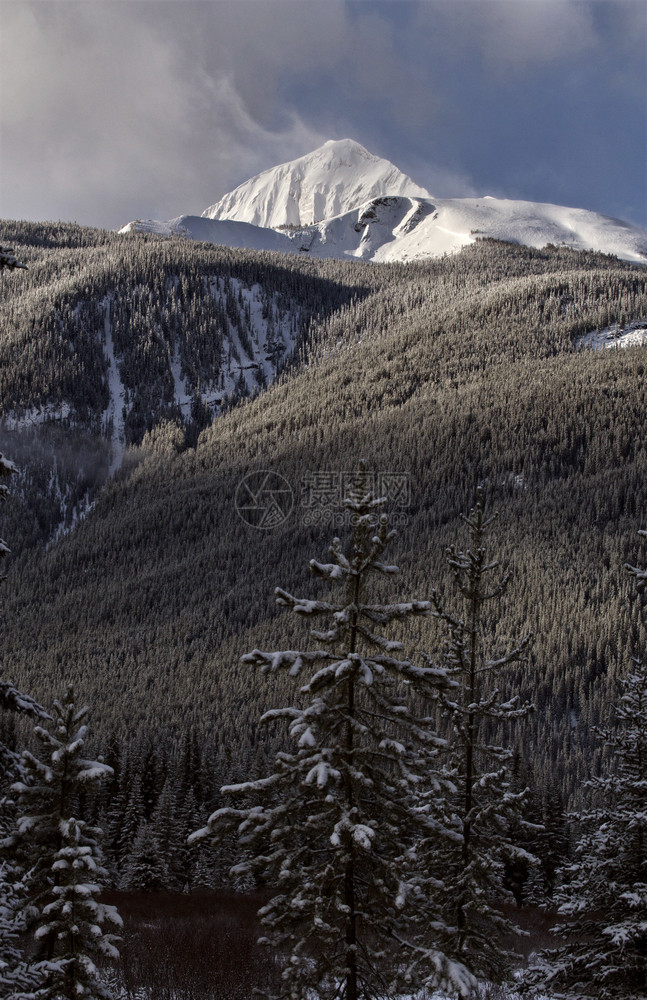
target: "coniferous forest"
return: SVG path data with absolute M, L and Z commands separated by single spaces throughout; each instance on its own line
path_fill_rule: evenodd
M 647 472 L 645 346 L 593 351 L 581 343 L 586 334 L 647 319 L 647 272 L 614 258 L 549 246 L 542 251 L 484 239 L 452 256 L 404 265 L 311 260 L 136 234 L 120 235 L 63 224 L 8 223 L 1 238 L 25 266 L 0 271 L 0 444 L 4 465 L 2 623 L 0 985 L 15 1000 L 72 997 L 248 997 L 255 985 L 280 998 L 424 996 L 492 996 L 524 963 L 515 928 L 558 922 L 556 941 L 533 958 L 513 989 L 540 996 L 630 1000 L 647 996 L 645 951 L 647 702 L 645 693 Z M 166 968 L 166 994 L 147 960 L 146 907 L 181 906 L 189 893 L 212 939 L 234 934 L 246 972 L 176 982 Z M 266 507 L 267 472 L 275 479 L 270 520 L 253 520 Z M 82 895 L 88 911 L 71 917 L 71 901 Z M 255 930 L 251 914 L 261 906 L 263 928 Z M 231 915 L 224 927 L 213 898 Z M 225 971 L 224 947 L 211 960 Z

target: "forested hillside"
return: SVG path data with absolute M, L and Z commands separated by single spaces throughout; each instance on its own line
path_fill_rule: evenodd
M 355 297 L 366 295 L 376 281 L 371 268 L 355 269 L 332 263 L 324 267 L 277 254 L 255 254 L 186 241 L 113 234 L 66 224 L 11 223 L 3 225 L 3 239 L 16 247 L 27 267 L 6 278 L 0 306 L 0 446 L 16 455 L 21 465 L 20 494 L 26 499 L 23 523 L 11 526 L 15 545 L 44 540 L 67 528 L 90 506 L 109 473 L 120 465 L 125 446 L 140 444 L 147 433 L 159 442 L 160 424 L 166 428 L 162 436 L 180 448 L 195 442 L 200 431 L 225 408 L 264 389 L 289 362 L 294 352 L 309 336 L 311 327 Z
M 407 595 L 420 599 L 451 587 L 443 552 L 450 543 L 467 544 L 459 516 L 473 505 L 477 485 L 483 485 L 487 510 L 501 513 L 490 533 L 491 552 L 513 571 L 507 598 L 489 622 L 494 648 L 530 630 L 536 634 L 529 663 L 508 672 L 509 693 L 535 700 L 537 711 L 518 725 L 518 745 L 539 786 L 561 787 L 570 797 L 602 759 L 591 726 L 607 722 L 617 676 L 647 637 L 623 563 L 645 561 L 637 531 L 647 523 L 646 354 L 644 347 L 598 352 L 577 349 L 577 338 L 590 331 L 647 317 L 646 269 L 606 257 L 549 247 L 541 251 L 482 240 L 455 256 L 411 265 L 368 265 L 255 254 L 138 235 L 117 236 L 69 227 L 16 227 L 4 235 L 30 270 L 3 277 L 1 375 L 3 410 L 19 417 L 47 404 L 57 421 L 19 432 L 6 425 L 0 448 L 25 470 L 17 495 L 7 501 L 2 533 L 14 550 L 4 597 L 3 649 L 6 674 L 46 704 L 68 679 L 94 707 L 95 729 L 127 735 L 138 727 L 160 740 L 180 741 L 189 726 L 230 760 L 261 760 L 273 734 L 257 729 L 262 710 L 293 698 L 282 680 L 262 678 L 239 658 L 250 649 L 300 648 L 305 636 L 274 609 L 274 586 L 318 598 L 321 585 L 307 576 L 308 558 L 324 558 L 333 535 L 348 530 L 333 521 L 342 509 L 319 503 L 312 488 L 366 460 L 369 468 L 408 484 L 392 508 L 400 532 L 391 557 L 400 565 Z M 174 403 L 173 368 L 178 362 L 189 391 L 225 401 L 222 343 L 236 344 L 222 311 L 244 340 L 245 295 L 225 294 L 227 284 L 251 290 L 291 320 L 298 356 L 270 388 L 227 404 L 188 418 Z M 286 479 L 296 499 L 291 514 L 269 531 L 249 527 L 234 505 L 241 479 L 259 469 L 274 470 Z M 116 361 L 129 396 L 123 431 L 131 447 L 113 478 L 107 481 L 115 430 L 108 425 L 110 364 L 103 337 L 109 300 Z M 51 540 L 66 517 L 52 487 L 53 459 L 72 481 L 78 502 L 91 494 L 95 506 L 71 531 Z M 408 626 L 409 652 L 440 657 L 443 636 L 432 617 Z

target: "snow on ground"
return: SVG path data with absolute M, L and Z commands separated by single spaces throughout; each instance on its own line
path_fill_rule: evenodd
M 151 989 L 143 986 L 132 988 L 122 988 L 111 981 L 110 985 L 116 1000 L 157 1000 L 157 994 L 153 994 Z M 394 996 L 391 1000 L 451 1000 L 446 994 L 435 991 L 431 992 L 424 990 L 420 993 Z M 501 1000 L 522 1000 L 517 992 L 506 992 L 502 991 L 496 995 Z M 182 1000 L 183 994 L 179 989 L 175 990 L 171 987 L 170 996 L 176 1000 Z M 537 996 L 534 1000 L 550 1000 L 549 996 Z M 307 1000 L 316 1000 L 315 995 L 311 994 Z M 249 1000 L 253 1000 L 253 996 L 249 995 Z
M 465 199 L 443 199 L 436 202 L 438 215 L 423 224 L 409 240 L 402 243 L 402 249 L 424 250 L 424 243 L 430 230 L 437 226 L 452 234 L 463 245 L 479 237 L 488 237 L 540 248 L 548 244 L 563 245 L 576 250 L 597 250 L 630 260 L 647 263 L 647 232 L 625 223 L 590 211 L 549 204 L 484 197 Z
M 625 326 L 615 324 L 602 330 L 590 331 L 578 340 L 577 346 L 598 350 L 613 348 L 624 348 L 632 346 L 647 346 L 647 320 L 639 320 Z
M 148 220 L 137 220 L 130 222 L 119 230 L 120 233 L 137 232 L 150 233 L 166 236 L 184 237 L 196 240 L 234 248 L 289 252 L 289 241 L 284 233 L 251 225 L 247 223 L 227 220 L 215 221 L 197 216 L 185 215 L 168 221 Z
M 62 506 L 63 517 L 55 531 L 46 545 L 47 550 L 56 541 L 61 537 L 73 531 L 78 523 L 83 520 L 89 515 L 96 505 L 96 500 L 91 500 L 89 494 L 87 493 L 80 503 L 73 506 L 71 514 L 71 520 L 69 524 L 66 521 L 67 506 L 63 499 Z
M 70 405 L 65 402 L 60 404 L 50 404 L 43 406 L 32 407 L 26 410 L 22 410 L 18 413 L 10 411 L 2 415 L 2 426 L 8 430 L 14 431 L 37 426 L 46 422 L 53 422 L 66 420 L 69 416 L 71 411 Z
M 249 288 L 238 279 L 230 278 L 229 283 L 229 294 L 233 294 L 237 300 L 241 323 L 246 334 L 247 347 L 243 344 L 240 331 L 228 316 L 228 334 L 223 341 L 223 359 L 220 395 L 227 395 L 233 392 L 242 372 L 248 392 L 253 393 L 264 382 L 269 385 L 275 378 L 277 365 L 291 354 L 295 344 L 298 328 L 299 312 L 297 308 L 287 312 L 279 308 L 276 293 L 269 303 L 263 301 L 263 291 L 257 283 Z M 227 290 L 223 278 L 211 278 L 210 283 L 211 292 L 226 305 Z M 211 405 L 209 397 L 202 396 Z
M 181 363 L 178 353 L 176 351 L 169 359 L 170 367 L 174 382 L 174 397 L 175 401 L 180 407 L 184 416 L 188 416 L 194 395 L 188 389 L 185 376 L 182 374 Z

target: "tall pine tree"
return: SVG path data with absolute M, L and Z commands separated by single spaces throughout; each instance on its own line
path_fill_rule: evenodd
M 363 464 L 345 503 L 354 524 L 348 550 L 335 538 L 329 563 L 310 562 L 314 575 L 343 589 L 338 600 L 307 600 L 277 589 L 277 602 L 301 616 L 333 619 L 329 628 L 310 633 L 324 647 L 311 651 L 251 652 L 243 660 L 267 673 L 283 671 L 300 683 L 301 704 L 265 713 L 264 720 L 286 722 L 292 749 L 277 753 L 273 775 L 221 789 L 222 793 L 243 801 L 240 806 L 219 808 L 194 838 L 208 837 L 237 825 L 240 846 L 246 854 L 236 871 L 273 886 L 275 894 L 260 912 L 266 933 L 262 941 L 286 956 L 281 1000 L 303 1000 L 310 992 L 346 1000 L 368 1000 L 426 984 L 439 985 L 455 995 L 468 996 L 475 983 L 463 965 L 449 961 L 435 942 L 437 927 L 415 927 L 416 885 L 409 877 L 415 837 L 430 832 L 432 822 L 420 804 L 419 790 L 430 778 L 424 771 L 439 740 L 412 708 L 411 687 L 447 683 L 444 673 L 396 657 L 403 644 L 385 637 L 381 630 L 390 623 L 429 613 L 428 602 L 373 604 L 368 593 L 370 577 L 394 574 L 398 569 L 381 561 L 392 534 L 381 511 L 385 500 L 372 497 Z
M 15 819 L 15 806 L 10 786 L 22 776 L 21 760 L 12 740 L 5 735 L 12 732 L 5 720 L 19 714 L 45 721 L 50 718 L 43 708 L 29 696 L 22 693 L 9 681 L 0 680 L 0 800 L 0 996 L 7 996 L 33 985 L 34 977 L 23 957 L 19 944 L 19 933 L 22 928 L 19 915 L 24 897 L 24 873 L 7 851 L 5 840 L 9 834 Z M 17 473 L 16 465 L 0 454 L 0 478 L 8 479 Z M 23 267 L 19 262 L 7 263 L 9 251 L 0 250 L 0 267 Z M 6 543 L 0 538 L 0 562 L 7 556 L 10 550 Z M 4 502 L 8 494 L 7 484 L 0 481 L 0 502 Z M 0 583 L 6 578 L 0 573 Z
M 615 728 L 597 734 L 610 751 L 611 763 L 609 773 L 588 781 L 594 807 L 577 817 L 581 830 L 573 862 L 562 869 L 562 884 L 556 895 L 560 913 L 569 919 L 555 928 L 555 933 L 566 940 L 564 945 L 544 954 L 541 965 L 528 971 L 525 988 L 536 991 L 551 990 L 551 995 L 586 1000 L 640 1000 L 647 997 L 647 658 L 634 658 L 632 667 L 621 683 L 622 694 L 615 708 Z M 647 573 L 634 567 L 627 567 L 644 590 Z
M 479 977 L 501 982 L 514 959 L 502 941 L 514 928 L 499 907 L 506 895 L 505 874 L 517 865 L 535 865 L 536 859 L 510 838 L 510 831 L 525 826 L 521 814 L 525 791 L 513 791 L 510 772 L 513 750 L 492 742 L 492 731 L 526 715 L 533 706 L 520 704 L 518 697 L 502 697 L 498 687 L 499 674 L 509 665 L 525 660 L 531 637 L 527 636 L 509 652 L 493 654 L 488 647 L 486 605 L 503 597 L 509 580 L 509 574 L 490 582 L 500 563 L 487 557 L 486 534 L 495 516 L 485 516 L 483 492 L 479 488 L 474 509 L 463 519 L 469 531 L 470 546 L 464 553 L 453 546 L 448 550 L 448 562 L 463 604 L 457 612 L 449 611 L 436 590 L 432 594 L 433 614 L 449 631 L 442 659 L 446 671 L 459 685 L 451 691 L 439 690 L 437 696 L 451 728 L 448 768 L 456 789 L 450 803 L 454 838 L 446 838 L 440 851 L 434 838 L 420 846 L 419 857 L 425 859 L 430 876 L 444 879 L 443 907 L 446 929 L 441 941 L 446 952 L 464 963 Z

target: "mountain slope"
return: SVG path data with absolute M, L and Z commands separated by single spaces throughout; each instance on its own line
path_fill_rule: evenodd
M 312 320 L 321 321 L 370 289 L 372 268 L 217 248 L 187 240 L 136 239 L 66 224 L 17 223 L 3 224 L 3 240 L 17 247 L 29 267 L 6 276 L 0 310 L 0 449 L 14 456 L 21 470 L 18 489 L 24 501 L 8 529 L 15 547 L 48 543 L 90 508 L 108 477 L 116 472 L 127 449 L 137 445 L 186 447 L 214 417 L 242 397 L 260 392 L 290 361 L 293 352 L 308 340 Z
M 316 150 L 295 160 L 271 168 L 245 182 L 202 213 L 204 217 L 215 220 L 235 220 L 266 228 L 277 228 L 285 226 L 303 227 L 346 213 L 373 199 L 384 195 L 418 197 L 428 197 L 428 192 L 416 184 L 391 163 L 370 153 L 358 143 L 350 139 L 330 140 Z
M 647 232 L 623 222 L 590 211 L 548 204 L 498 199 L 487 197 L 471 199 L 439 199 L 432 204 L 423 201 L 418 223 L 395 231 L 395 241 L 382 243 L 372 259 L 378 260 L 395 260 L 418 259 L 454 251 L 478 238 L 490 238 L 538 248 L 553 244 L 577 250 L 591 250 L 614 255 L 626 260 L 647 263 Z
M 240 654 L 254 648 L 300 648 L 308 629 L 274 607 L 273 587 L 325 600 L 320 586 L 308 575 L 308 559 L 324 557 L 333 535 L 347 535 L 333 497 L 327 506 L 319 499 L 363 456 L 376 471 L 406 478 L 409 494 L 391 505 L 400 534 L 394 559 L 404 572 L 388 593 L 426 599 L 433 587 L 451 587 L 442 558 L 446 545 L 465 542 L 459 517 L 473 502 L 476 484 L 486 485 L 488 509 L 502 512 L 493 532 L 492 553 L 513 569 L 510 596 L 492 628 L 492 650 L 507 649 L 509 636 L 535 631 L 532 660 L 509 684 L 537 702 L 537 711 L 519 734 L 519 748 L 532 746 L 539 780 L 573 794 L 590 758 L 590 726 L 604 723 L 615 676 L 647 639 L 621 565 L 644 561 L 637 549 L 647 507 L 644 350 L 580 352 L 573 345 L 584 332 L 647 315 L 645 270 L 592 254 L 533 250 L 483 240 L 450 257 L 406 266 L 293 259 L 287 287 L 302 274 L 348 291 L 312 323 L 302 363 L 259 396 L 214 420 L 193 448 L 176 449 L 173 440 L 133 452 L 82 523 L 47 549 L 33 545 L 14 557 L 5 594 L 4 655 L 14 681 L 48 703 L 65 678 L 75 681 L 81 697 L 100 707 L 96 722 L 104 731 L 140 728 L 162 739 L 194 725 L 224 753 L 243 761 L 272 742 L 256 725 L 261 711 L 295 697 L 288 678 L 263 678 L 240 664 Z M 294 493 L 294 508 L 284 522 L 264 532 L 245 523 L 236 510 L 236 492 L 246 474 L 271 469 L 283 475 Z M 432 619 L 404 636 L 408 651 L 438 652 L 442 641 Z M 183 241 L 141 240 L 133 246 L 185 254 Z M 194 246 L 206 266 L 212 249 Z M 16 512 L 2 534 L 12 541 Z M 250 254 L 246 266 L 269 263 Z

